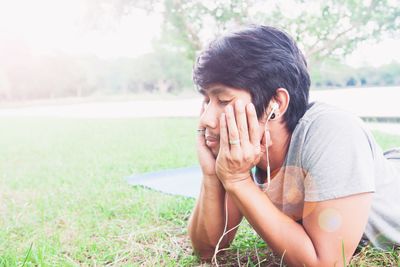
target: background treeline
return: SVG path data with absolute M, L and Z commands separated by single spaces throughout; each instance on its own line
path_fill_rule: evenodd
M 338 88 L 343 87 L 359 87 L 394 86 L 400 86 L 400 63 L 395 62 L 377 67 L 365 67 L 355 68 L 336 61 L 328 61 L 323 62 L 318 69 L 311 69 L 312 89 Z
M 253 23 L 275 26 L 284 29 L 297 41 L 309 63 L 314 88 L 322 88 L 352 86 L 386 86 L 399 85 L 400 69 L 399 62 L 376 68 L 368 67 L 355 69 L 343 64 L 343 59 L 354 51 L 361 42 L 368 41 L 378 41 L 386 37 L 399 37 L 400 19 L 400 6 L 397 1 L 385 0 L 317 0 L 313 1 L 293 0 L 282 1 L 268 0 L 227 0 L 222 1 L 192 0 L 188 1 L 178 0 L 101 0 L 97 1 L 83 0 L 87 7 L 87 16 L 83 18 L 81 27 L 86 28 L 117 27 L 121 18 L 132 15 L 132 10 L 142 9 L 149 14 L 159 14 L 162 18 L 160 35 L 154 40 L 153 52 L 134 58 L 125 57 L 106 60 L 91 56 L 80 57 L 55 53 L 51 55 L 35 55 L 21 46 L 18 55 L 11 55 L 6 51 L 0 51 L 0 101 L 66 97 L 74 96 L 78 97 L 99 94 L 106 94 L 152 92 L 166 92 L 177 93 L 187 90 L 193 90 L 191 79 L 192 66 L 196 55 L 209 40 L 223 32 Z
M 145 92 L 150 93 L 168 92 L 178 94 L 185 90 L 194 90 L 191 78 L 193 62 L 178 53 L 159 53 L 146 54 L 136 58 L 125 58 L 109 60 L 103 60 L 96 57 L 49 56 L 33 60 L 27 60 L 20 64 L 0 69 L 0 101 L 68 97 L 79 97 L 99 94 L 104 95 L 110 94 L 141 93 Z M 327 61 L 311 71 L 313 89 L 318 89 L 353 86 L 400 86 L 400 64 L 396 62 L 376 68 L 371 67 L 353 68 L 336 61 Z
M 188 88 L 194 88 L 191 84 L 191 77 L 192 61 L 175 53 L 160 53 L 156 52 L 143 55 L 136 58 L 102 59 L 93 56 L 83 57 L 76 57 L 64 55 L 50 56 L 43 56 L 36 59 L 25 57 L 24 61 L 5 68 L 0 66 L 0 101 L 68 97 L 79 97 L 98 94 L 112 94 L 148 92 L 152 93 L 163 92 L 178 93 Z

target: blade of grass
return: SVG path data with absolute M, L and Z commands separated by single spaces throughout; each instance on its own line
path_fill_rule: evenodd
M 284 266 L 283 265 L 283 261 L 286 251 L 286 249 L 282 255 L 280 263 L 280 267 Z
M 344 242 L 342 239 L 342 254 L 343 262 L 343 266 L 347 266 L 346 263 L 346 258 L 344 248 Z
M 24 267 L 26 263 L 32 249 L 33 243 L 34 242 L 32 242 L 28 251 L 25 257 L 22 267 Z

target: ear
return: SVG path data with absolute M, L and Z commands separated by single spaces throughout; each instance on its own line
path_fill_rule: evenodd
M 279 105 L 278 109 L 275 110 L 275 116 L 273 120 L 281 120 L 281 119 L 283 115 L 286 111 L 288 107 L 290 101 L 290 97 L 288 91 L 284 88 L 280 88 L 276 89 L 276 90 L 274 98 L 273 96 L 273 101 L 274 101 Z

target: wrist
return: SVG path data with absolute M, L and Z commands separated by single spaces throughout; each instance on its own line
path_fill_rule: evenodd
M 216 187 L 222 187 L 222 184 L 217 175 L 203 175 L 203 184 L 207 186 Z
M 246 187 L 252 184 L 254 185 L 252 178 L 250 175 L 247 175 L 247 176 L 240 178 L 232 179 L 224 182 L 223 186 L 227 192 L 233 193 L 238 190 L 240 190 L 244 187 Z

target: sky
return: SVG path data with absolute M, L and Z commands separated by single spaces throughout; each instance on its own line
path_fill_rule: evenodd
M 388 38 L 376 43 L 370 43 L 360 44 L 358 48 L 350 55 L 346 58 L 345 62 L 350 65 L 354 67 L 359 67 L 368 65 L 375 67 L 390 63 L 394 61 L 400 62 L 400 39 L 394 39 Z
M 111 18 L 107 17 L 95 18 L 102 23 L 102 27 L 96 29 L 87 24 L 85 15 L 88 7 L 84 5 L 89 1 L 70 0 L 66 1 L 44 0 L 27 1 L 19 0 L 10 1 L 0 0 L 0 44 L 7 48 L 7 52 L 13 52 L 18 53 L 18 47 L 22 46 L 29 49 L 34 54 L 45 54 L 62 53 L 74 55 L 95 55 L 100 58 L 133 57 L 151 51 L 152 39 L 160 35 L 161 16 L 149 15 L 140 10 L 135 10 L 128 16 L 123 16 L 117 25 L 111 23 L 107 24 Z M 377 44 L 361 44 L 355 52 L 346 58 L 345 62 L 350 65 L 356 67 L 368 65 L 373 66 L 378 66 L 389 63 L 394 60 L 400 62 L 400 41 L 388 38 Z
M 94 18 L 102 25 L 96 29 L 87 22 L 85 1 L 73 0 L 64 1 L 48 0 L 23 1 L 19 0 L 10 1 L 0 0 L 0 43 L 18 44 L 29 48 L 33 53 L 48 54 L 60 52 L 68 54 L 79 55 L 91 54 L 103 58 L 113 58 L 123 56 L 135 56 L 150 51 L 152 39 L 159 34 L 159 26 L 162 19 L 158 16 L 148 16 L 144 11 L 135 10 L 128 16 L 122 17 L 117 25 L 107 23 L 110 18 L 105 16 L 100 18 Z

